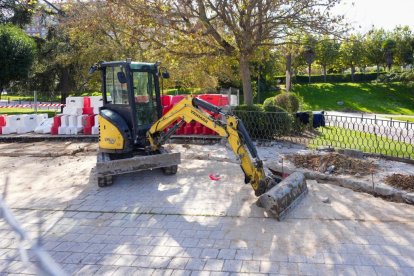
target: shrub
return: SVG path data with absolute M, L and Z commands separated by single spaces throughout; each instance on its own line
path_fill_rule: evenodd
M 356 73 L 354 76 L 354 81 L 352 81 L 351 74 L 328 74 L 326 82 L 329 83 L 338 83 L 359 82 L 369 82 L 373 81 L 377 79 L 377 73 L 365 73 L 367 74 Z M 293 83 L 300 84 L 305 84 L 309 83 L 309 76 L 298 75 L 293 77 Z M 311 75 L 311 83 L 324 83 L 324 75 Z M 277 76 L 276 78 L 279 83 L 284 84 L 285 82 L 285 76 Z
M 410 70 L 408 71 L 398 72 L 394 71 L 381 75 L 377 78 L 376 82 L 382 83 L 401 82 L 410 86 L 410 87 L 414 86 L 414 70 Z
M 242 120 L 252 139 L 263 139 L 270 140 L 280 136 L 287 135 L 290 131 L 292 123 L 292 119 L 290 115 L 283 109 L 279 107 L 269 105 L 264 108 L 260 105 L 256 105 L 250 106 L 243 105 L 235 108 L 234 113 L 238 118 Z
M 263 103 L 263 108 L 265 109 L 269 106 L 273 106 L 277 105 L 275 103 L 275 97 L 273 96 L 274 97 L 270 97 L 266 99 L 265 100 Z
M 298 111 L 300 102 L 299 99 L 295 94 L 291 93 L 283 93 L 276 96 L 274 102 L 275 105 L 280 107 L 284 109 L 290 113 L 294 113 Z

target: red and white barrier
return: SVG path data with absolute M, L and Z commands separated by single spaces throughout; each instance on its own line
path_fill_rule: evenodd
M 22 134 L 34 131 L 38 125 L 42 123 L 47 117 L 47 114 L 30 114 L 28 115 L 11 115 L 3 116 L 5 115 L 0 116 L 0 134 L 12 134 L 16 133 L 18 134 Z
M 17 104 L 13 105 L 0 105 L 0 108 L 32 108 L 36 105 L 34 104 Z M 65 104 L 37 104 L 38 107 L 60 107 L 65 106 Z

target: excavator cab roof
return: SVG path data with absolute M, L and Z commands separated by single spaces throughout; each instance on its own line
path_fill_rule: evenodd
M 134 62 L 126 60 L 127 61 L 112 61 L 108 62 L 104 61 L 99 62 L 91 67 L 89 71 L 90 74 L 97 70 L 98 69 L 102 70 L 104 68 L 117 66 L 128 67 L 132 71 L 148 72 L 153 73 L 157 73 L 158 69 L 159 63 L 135 62 Z

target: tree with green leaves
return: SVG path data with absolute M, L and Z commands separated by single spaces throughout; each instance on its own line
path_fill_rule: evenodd
M 20 80 L 28 77 L 30 69 L 35 58 L 36 50 L 36 46 L 33 40 L 28 36 L 18 27 L 11 25 L 5 25 L 1 24 L 0 29 L 0 92 L 9 86 L 11 82 Z
M 315 60 L 317 57 L 316 48 L 317 40 L 312 36 L 308 34 L 307 34 L 304 39 L 302 47 L 302 53 L 304 60 L 308 66 L 308 69 L 309 83 L 311 83 L 312 64 Z
M 414 59 L 413 53 L 414 55 L 414 48 L 412 47 L 414 40 L 414 35 L 408 26 L 402 27 L 396 27 L 392 34 L 392 39 L 396 42 L 395 49 L 395 62 L 399 65 L 405 67 L 413 63 Z
M 325 35 L 319 39 L 317 44 L 316 47 L 316 58 L 317 62 L 321 65 L 323 69 L 324 79 L 325 83 L 327 80 L 327 70 L 328 66 L 330 66 L 335 63 L 339 56 L 339 50 L 340 44 L 329 36 Z
M 385 63 L 384 62 L 384 55 L 383 46 L 382 48 L 383 43 L 386 39 L 386 32 L 382 28 L 380 29 L 373 29 L 371 30 L 367 33 L 363 42 L 366 50 L 365 52 L 368 62 L 374 65 L 376 65 L 377 69 L 377 75 L 379 75 L 380 71 L 380 66 Z
M 385 59 L 385 63 L 389 71 L 390 71 L 394 60 L 394 57 L 397 45 L 396 41 L 390 38 L 388 38 L 383 42 L 382 47 L 384 54 Z
M 253 94 L 251 80 L 251 63 L 259 58 L 258 52 L 283 44 L 286 39 L 298 31 L 307 32 L 334 32 L 341 17 L 330 15 L 330 11 L 340 0 L 300 0 L 278 1 L 274 0 L 266 1 L 210 1 L 204 0 L 190 1 L 176 0 L 172 1 L 160 0 L 118 0 L 115 4 L 129 6 L 136 16 L 147 16 L 147 20 L 156 20 L 153 26 L 157 26 L 157 34 L 150 34 L 158 48 L 163 47 L 173 52 L 191 56 L 195 58 L 202 56 L 225 56 L 233 58 L 238 61 L 240 77 L 242 81 L 245 104 L 253 105 Z M 181 45 L 186 45 L 184 50 Z
M 363 59 L 364 53 L 364 49 L 361 36 L 359 35 L 351 35 L 350 37 L 342 42 L 339 50 L 341 63 L 351 69 L 351 80 L 354 81 L 354 77 L 357 66 L 361 66 Z

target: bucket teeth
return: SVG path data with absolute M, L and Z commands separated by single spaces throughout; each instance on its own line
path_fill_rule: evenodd
M 306 194 L 308 190 L 306 183 L 304 174 L 299 172 L 295 172 L 289 176 L 281 182 L 259 197 L 259 202 L 262 207 L 275 218 L 278 220 L 282 220 L 286 216 L 288 212 L 296 206 Z

